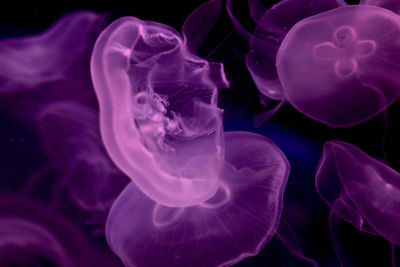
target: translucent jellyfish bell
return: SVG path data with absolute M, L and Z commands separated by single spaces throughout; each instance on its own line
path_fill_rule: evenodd
M 400 244 L 400 228 L 399 224 L 400 218 L 400 174 L 385 164 L 367 155 L 357 147 L 348 143 L 340 141 L 329 141 L 324 146 L 324 152 L 319 164 L 316 175 L 316 186 L 320 195 L 327 203 L 335 214 L 354 225 L 358 229 L 369 233 L 381 235 L 390 241 L 396 244 Z
M 168 26 L 131 17 L 125 17 L 113 22 L 98 38 L 92 55 L 91 70 L 93 82 L 100 106 L 100 122 L 102 138 L 108 152 L 117 166 L 134 181 L 137 186 L 148 196 L 160 204 L 168 206 L 189 206 L 203 202 L 215 194 L 218 188 L 218 179 L 223 152 L 223 146 L 221 110 L 216 107 L 217 88 L 230 86 L 224 75 L 222 64 L 208 62 L 191 54 L 183 45 L 183 40 L 175 30 Z
M 343 6 L 305 19 L 296 24 L 288 33 L 282 43 L 277 55 L 277 71 L 287 100 L 299 111 L 316 120 L 334 127 L 346 127 L 363 122 L 374 116 L 393 103 L 399 95 L 399 86 L 400 48 L 397 43 L 400 36 L 400 18 L 395 14 L 383 8 L 364 5 L 357 6 Z
M 283 194 L 289 172 L 289 164 L 283 153 L 272 141 L 258 134 L 242 132 L 226 132 L 225 137 L 226 153 L 224 166 L 220 175 L 220 189 L 211 199 L 195 206 L 180 208 L 166 207 L 150 199 L 145 195 L 132 183 L 126 187 L 119 197 L 114 203 L 107 218 L 106 235 L 109 244 L 112 249 L 121 259 L 126 266 L 230 266 L 248 256 L 256 255 L 275 233 L 280 220 Z
M 9 93 L 32 89 L 39 84 L 67 79 L 65 75 L 70 66 L 79 59 L 82 55 L 92 44 L 91 40 L 96 37 L 97 33 L 104 22 L 103 16 L 89 11 L 79 11 L 66 15 L 59 20 L 46 31 L 36 36 L 12 38 L 0 41 L 0 93 Z

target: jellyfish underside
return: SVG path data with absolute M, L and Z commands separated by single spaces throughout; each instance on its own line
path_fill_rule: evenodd
M 126 187 L 114 204 L 107 219 L 106 234 L 109 245 L 127 266 L 224 266 L 233 264 L 246 257 L 257 254 L 262 247 L 272 238 L 278 226 L 281 212 L 283 190 L 287 180 L 289 166 L 286 159 L 280 150 L 271 141 L 257 134 L 241 132 L 226 132 L 225 136 L 226 154 L 225 162 L 220 177 L 220 187 L 216 194 L 208 200 L 195 206 L 185 207 L 166 207 L 148 198 L 132 183 Z
M 400 66 L 399 49 L 393 41 L 400 35 L 400 20 L 392 13 L 382 8 L 369 6 L 344 6 L 305 19 L 296 24 L 286 36 L 278 52 L 277 59 L 277 66 L 279 77 L 283 87 L 285 96 L 292 105 L 301 112 L 314 119 L 334 127 L 346 127 L 363 122 L 376 115 L 395 101 L 399 94 L 398 66 Z

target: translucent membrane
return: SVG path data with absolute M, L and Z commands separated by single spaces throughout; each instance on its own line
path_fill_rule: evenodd
M 44 263 L 63 267 L 86 266 L 90 263 L 91 254 L 88 248 L 88 242 L 85 237 L 84 233 L 79 230 L 75 225 L 66 218 L 50 210 L 42 203 L 23 197 L 3 194 L 0 197 L 0 266 L 43 266 Z
M 129 181 L 127 177 L 118 170 L 108 157 L 102 145 L 98 123 L 98 116 L 96 111 L 90 108 L 74 102 L 61 102 L 49 105 L 42 109 L 37 120 L 41 126 L 40 130 L 41 137 L 46 151 L 51 160 L 51 164 L 61 171 L 62 175 L 59 179 L 60 184 L 67 187 L 69 192 L 73 199 L 81 208 L 91 210 L 105 210 L 109 208 L 114 200 Z
M 381 235 L 393 243 L 400 244 L 400 228 L 399 224 L 400 218 L 400 174 L 388 166 L 381 162 L 368 156 L 358 148 L 348 143 L 339 141 L 329 141 L 324 146 L 324 152 L 319 164 L 316 175 L 316 186 L 320 195 L 331 208 L 334 213 L 343 219 L 351 223 L 360 230 L 373 234 Z
M 103 17 L 98 14 L 86 11 L 80 11 L 64 16 L 46 31 L 38 35 L 29 37 L 22 37 L 0 40 L 0 93 L 10 93 L 29 90 L 40 84 L 50 82 L 66 79 L 65 73 L 71 66 L 92 44 L 91 40 L 96 36 L 99 29 L 104 22 Z
M 220 166 L 223 159 L 223 146 L 221 110 L 216 107 L 217 93 L 216 88 L 230 86 L 224 75 L 222 64 L 208 62 L 191 54 L 183 45 L 183 40 L 175 30 L 168 26 L 154 22 L 144 21 L 131 17 L 125 17 L 113 22 L 98 38 L 92 55 L 91 68 L 93 82 L 100 106 L 100 122 L 102 138 L 108 152 L 117 166 L 134 181 L 137 186 L 148 196 L 159 204 L 176 207 L 191 206 L 205 201 L 215 194 L 219 185 Z
M 334 127 L 346 127 L 363 122 L 374 116 L 393 103 L 399 95 L 399 87 L 400 47 L 396 44 L 400 34 L 400 18 L 392 12 L 382 8 L 364 5 L 359 6 L 344 6 L 305 19 L 296 24 L 288 33 L 282 43 L 277 56 L 277 68 L 280 80 L 286 97 L 291 104 L 302 113 L 316 120 Z
M 226 153 L 224 165 L 220 174 L 220 188 L 212 198 L 196 206 L 181 208 L 166 207 L 155 202 L 147 197 L 132 183 L 126 187 L 114 204 L 107 219 L 106 234 L 109 245 L 127 266 L 226 266 L 231 265 L 248 256 L 256 255 L 259 251 L 274 235 L 279 223 L 282 205 L 283 190 L 286 184 L 289 171 L 288 161 L 278 147 L 268 139 L 257 134 L 242 132 L 227 132 L 225 136 Z
M 397 14 L 400 14 L 400 2 L 397 0 L 360 0 L 360 5 L 365 5 L 378 6 L 392 11 Z
M 257 26 L 250 39 L 250 50 L 246 57 L 246 65 L 249 70 L 256 85 L 260 92 L 270 98 L 278 100 L 286 98 L 276 70 L 276 55 L 281 44 L 286 35 L 293 26 L 298 22 L 303 19 L 340 6 L 346 4 L 340 0 L 284 0 L 279 2 L 271 8 L 266 10 L 262 15 L 253 15 L 252 17 L 256 20 Z M 260 0 L 251 0 L 249 3 L 250 9 L 254 13 L 260 10 Z

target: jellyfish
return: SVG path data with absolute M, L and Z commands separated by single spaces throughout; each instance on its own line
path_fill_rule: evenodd
M 369 156 L 354 145 L 341 141 L 334 141 L 325 142 L 323 154 L 316 172 L 316 187 L 321 197 L 329 206 L 334 214 L 348 222 L 361 231 L 372 234 L 382 236 L 394 244 L 400 244 L 400 228 L 398 223 L 400 220 L 399 208 L 400 202 L 400 174 L 389 166 Z
M 112 160 L 132 181 L 123 191 L 113 205 L 107 218 L 106 237 L 111 248 L 127 266 L 221 266 L 235 263 L 246 257 L 257 254 L 275 233 L 280 219 L 283 193 L 289 172 L 289 164 L 283 152 L 270 140 L 260 135 L 244 132 L 223 132 L 221 110 L 217 106 L 217 88 L 229 87 L 222 64 L 209 62 L 196 56 L 189 51 L 196 45 L 196 40 L 189 49 L 178 33 L 170 27 L 156 22 L 143 21 L 133 17 L 125 17 L 115 21 L 102 32 L 96 42 L 92 56 L 91 67 L 92 78 L 100 109 L 100 129 L 104 145 Z
M 385 9 L 371 6 L 361 5 L 359 6 L 344 6 L 303 20 L 294 26 L 286 36 L 280 47 L 277 56 L 277 69 L 287 100 L 299 111 L 316 120 L 335 127 L 348 127 L 365 121 L 376 115 L 393 103 L 399 95 L 398 85 L 400 81 L 398 77 L 398 67 L 400 63 L 400 59 L 397 55 L 400 51 L 400 46 L 398 45 L 400 22 L 397 15 Z
M 101 30 L 104 23 L 104 18 L 102 15 L 87 11 L 79 11 L 66 15 L 60 19 L 46 31 L 37 35 L 28 37 L 21 37 L 6 39 L 0 41 L 0 93 L 14 93 L 23 90 L 31 90 L 37 86 L 46 83 L 68 79 L 66 75 L 72 65 L 78 61 L 80 56 L 86 51 L 91 48 L 99 30 Z
M 392 11 L 397 14 L 400 14 L 400 5 L 399 1 L 395 0 L 360 0 L 360 5 L 365 5 L 378 6 Z
M 217 94 L 216 88 L 229 86 L 221 64 L 208 62 L 187 52 L 178 33 L 170 27 L 154 22 L 144 22 L 132 17 L 120 18 L 113 23 L 102 33 L 97 41 L 93 52 L 91 66 L 93 83 L 100 104 L 100 127 L 104 145 L 116 165 L 133 180 L 140 189 L 151 198 L 166 206 L 185 206 L 201 203 L 214 195 L 218 188 L 218 177 L 223 151 L 223 142 L 221 116 L 222 111 L 216 106 Z
M 86 266 L 92 262 L 91 259 L 90 246 L 85 234 L 72 222 L 64 216 L 50 209 L 43 203 L 27 197 L 18 195 L 1 193 L 0 198 L 0 266 L 58 266 L 69 267 Z
M 39 114 L 37 120 L 40 127 L 40 134 L 44 148 L 50 159 L 50 163 L 44 168 L 57 170 L 60 176 L 57 182 L 60 188 L 67 188 L 70 195 L 75 203 L 85 210 L 98 211 L 106 211 L 128 182 L 129 179 L 117 169 L 108 157 L 102 145 L 99 129 L 97 111 L 91 108 L 75 102 L 56 102 L 56 103 L 43 107 Z
M 231 265 L 249 256 L 256 255 L 263 246 L 274 236 L 279 223 L 282 201 L 282 196 L 288 173 L 288 164 L 283 154 L 277 146 L 267 138 L 257 134 L 245 132 L 225 132 L 226 154 L 225 165 L 220 176 L 221 189 L 210 199 L 196 206 L 180 207 L 166 207 L 148 198 L 132 183 L 126 187 L 122 193 L 114 203 L 108 217 L 106 227 L 106 235 L 110 246 L 127 266 L 224 266 Z

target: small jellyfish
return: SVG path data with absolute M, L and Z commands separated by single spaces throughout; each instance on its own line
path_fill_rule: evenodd
M 85 235 L 74 223 L 64 216 L 50 209 L 44 204 L 31 198 L 18 195 L 14 195 L 2 193 L 0 197 L 0 266 L 51 266 L 74 267 L 91 265 L 92 260 L 90 244 Z
M 104 22 L 104 16 L 99 14 L 87 11 L 79 11 L 64 16 L 45 32 L 35 36 L 12 38 L 0 41 L 0 93 L 13 93 L 26 90 L 30 90 L 41 84 L 51 82 L 68 79 L 66 73 L 69 71 L 75 71 L 70 69 L 71 65 L 78 62 L 78 64 L 84 65 L 80 58 L 92 45 Z M 82 72 L 82 67 L 78 69 Z
M 316 177 L 316 187 L 320 195 L 336 215 L 345 220 L 351 223 L 358 229 L 365 232 L 381 236 L 395 244 L 400 244 L 400 213 L 398 212 L 400 205 L 400 174 L 385 164 L 369 156 L 352 144 L 340 141 L 329 141 L 324 146 L 324 151 L 317 170 Z
M 334 127 L 348 127 L 366 121 L 386 108 L 394 102 L 399 95 L 400 39 L 400 18 L 392 12 L 382 8 L 364 5 L 354 6 L 349 5 L 337 8 L 302 20 L 293 27 L 286 36 L 279 49 L 276 62 L 279 78 L 286 98 L 297 110 L 314 119 Z
M 103 141 L 109 154 L 117 166 L 134 181 L 137 186 L 150 198 L 163 205 L 176 207 L 194 205 L 205 201 L 215 194 L 218 188 L 218 178 L 223 157 L 222 111 L 216 105 L 218 87 L 229 87 L 221 64 L 208 62 L 190 53 L 184 45 L 181 37 L 173 28 L 156 22 L 142 21 L 133 17 L 126 17 L 117 20 L 102 32 L 95 45 L 91 63 L 92 80 L 100 104 L 100 127 Z
M 256 255 L 259 251 L 274 235 L 278 226 L 281 213 L 283 192 L 286 184 L 289 171 L 289 166 L 286 158 L 277 146 L 267 138 L 257 134 L 244 132 L 226 132 L 225 137 L 226 154 L 224 166 L 220 175 L 221 186 L 218 192 L 210 199 L 198 205 L 189 207 L 166 207 L 150 199 L 145 195 L 132 183 L 127 186 L 113 205 L 108 216 L 106 227 L 106 237 L 111 248 L 121 259 L 126 266 L 230 266 L 248 256 Z
M 400 2 L 397 0 L 360 0 L 360 5 L 365 5 L 378 6 L 392 11 L 397 14 L 400 14 Z
M 82 209 L 94 211 L 104 211 L 108 209 L 112 203 L 128 182 L 129 180 L 125 175 L 118 170 L 109 158 L 102 144 L 98 122 L 98 116 L 95 110 L 78 103 L 72 102 L 60 102 L 43 107 L 38 116 L 37 121 L 40 126 L 40 134 L 45 151 L 50 159 L 49 165 L 56 169 L 60 175 L 57 183 L 63 188 L 67 188 L 69 193 L 76 204 L 78 204 Z

